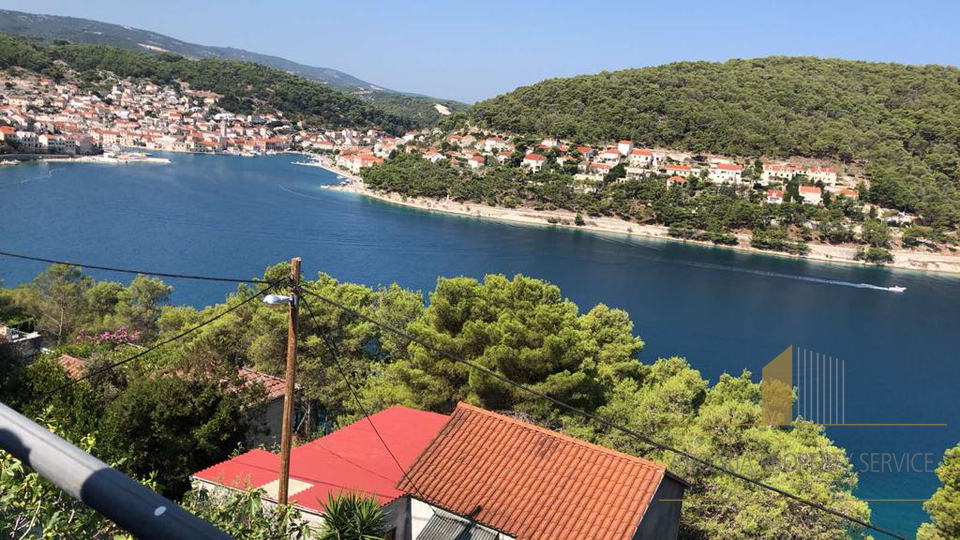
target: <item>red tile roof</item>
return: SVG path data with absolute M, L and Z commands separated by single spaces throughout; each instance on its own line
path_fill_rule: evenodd
M 249 384 L 261 383 L 266 389 L 268 400 L 272 401 L 283 396 L 285 392 L 285 383 L 284 379 L 270 375 L 244 367 L 238 371 L 239 378 Z
M 717 169 L 733 171 L 742 171 L 742 166 L 734 164 L 724 163 L 719 163 L 713 166 Z
M 322 503 L 326 501 L 328 494 L 344 491 L 357 491 L 373 496 L 383 505 L 404 494 L 396 486 L 403 474 L 365 418 L 328 435 L 292 449 L 290 479 L 306 483 L 309 487 L 290 496 L 290 501 L 298 506 L 317 512 L 323 512 Z M 370 419 L 403 468 L 407 469 L 447 422 L 448 417 L 440 414 L 396 406 L 372 415 Z M 192 477 L 225 486 L 242 490 L 263 486 L 279 479 L 279 455 L 261 450 L 254 450 L 196 473 Z
M 541 155 L 533 153 L 529 154 L 527 154 L 524 158 L 524 160 L 528 160 L 535 161 L 544 162 L 548 159 L 547 158 Z
M 408 493 L 457 514 L 470 516 L 480 523 L 523 540 L 570 538 L 590 538 L 594 540 L 631 539 L 666 472 L 663 466 L 475 407 L 461 402 L 436 438 L 417 459 L 398 487 Z
M 679 176 L 673 176 L 668 178 L 668 182 L 682 183 L 686 183 L 687 179 L 683 177 Z
M 83 376 L 84 372 L 89 361 L 85 359 L 74 357 L 63 353 L 58 360 L 59 363 L 67 373 L 70 378 L 74 379 L 78 379 Z
M 814 193 L 819 194 L 822 192 L 821 188 L 814 186 L 799 186 L 799 192 L 802 193 Z

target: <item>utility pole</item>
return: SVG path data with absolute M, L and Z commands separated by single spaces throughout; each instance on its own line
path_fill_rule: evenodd
M 281 448 L 280 463 L 280 479 L 278 493 L 278 503 L 285 506 L 288 502 L 288 494 L 292 437 L 292 417 L 295 394 L 296 357 L 298 325 L 298 306 L 300 287 L 301 259 L 299 257 L 291 259 L 291 272 L 290 276 L 291 284 L 289 310 L 285 378 L 285 391 L 282 415 Z

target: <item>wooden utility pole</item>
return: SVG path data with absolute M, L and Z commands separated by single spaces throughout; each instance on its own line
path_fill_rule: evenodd
M 282 415 L 281 448 L 280 463 L 280 479 L 278 491 L 278 503 L 285 506 L 288 501 L 288 494 L 292 437 L 292 416 L 295 397 L 295 383 L 298 322 L 298 307 L 300 287 L 300 277 L 301 259 L 298 257 L 291 260 L 291 283 L 288 325 L 288 334 L 286 356 L 285 383 L 285 391 Z

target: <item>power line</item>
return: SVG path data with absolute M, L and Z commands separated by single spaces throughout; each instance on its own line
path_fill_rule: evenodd
M 248 296 L 239 303 L 204 321 L 174 336 L 155 344 L 144 350 L 130 357 L 111 364 L 95 371 L 90 372 L 59 387 L 43 395 L 44 398 L 48 397 L 84 380 L 94 377 L 136 360 L 168 344 L 178 340 L 195 331 L 214 322 L 245 305 L 252 301 L 282 282 L 281 280 L 257 291 L 253 294 Z
M 201 275 L 127 269 L 95 265 L 40 257 L 15 253 L 4 251 L 0 251 L 0 256 L 4 256 L 19 259 L 52 264 L 60 264 L 80 267 L 88 269 L 92 269 L 119 273 L 139 275 L 139 274 L 165 278 L 195 280 L 217 282 L 258 284 L 270 284 L 269 281 L 257 279 L 246 279 Z
M 556 405 L 611 429 L 621 432 L 654 447 L 683 457 L 699 464 L 731 476 L 799 503 L 822 511 L 847 521 L 901 540 L 908 540 L 903 536 L 855 517 L 843 513 L 747 476 L 684 451 L 653 440 L 629 428 L 620 425 L 566 403 L 545 393 L 526 386 L 485 367 L 463 359 L 456 355 L 424 342 L 404 331 L 370 317 L 341 303 L 304 288 L 303 292 L 315 297 L 327 304 L 335 307 L 386 330 L 402 338 L 415 343 L 454 362 L 462 364 L 539 398 L 547 400 Z
M 413 487 L 420 499 L 430 508 L 432 513 L 436 515 L 436 509 L 428 501 L 419 488 L 408 475 L 405 469 L 388 445 L 374 423 L 369 412 L 363 403 L 358 392 L 346 372 L 340 360 L 337 346 L 321 328 L 314 312 L 308 302 L 301 296 L 300 300 L 307 309 L 314 324 L 318 328 L 318 333 L 334 360 L 336 368 L 342 378 L 347 385 L 361 411 L 382 445 L 395 463 L 403 476 Z

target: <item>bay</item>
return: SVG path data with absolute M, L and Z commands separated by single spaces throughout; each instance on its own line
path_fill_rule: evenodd
M 960 279 L 953 276 L 834 265 L 648 239 L 593 234 L 583 231 L 515 225 L 424 212 L 319 188 L 336 182 L 335 175 L 320 169 L 291 165 L 298 157 L 281 155 L 256 158 L 173 154 L 171 165 L 27 164 L 0 169 L 0 250 L 106 265 L 172 272 L 255 277 L 271 264 L 300 255 L 308 277 L 324 271 L 339 279 L 373 286 L 394 283 L 428 293 L 440 275 L 482 277 L 487 273 L 522 274 L 551 281 L 584 310 L 600 302 L 628 311 L 646 345 L 640 359 L 650 362 L 659 357 L 684 356 L 709 379 L 749 369 L 757 381 L 762 367 L 790 345 L 844 360 L 846 366 L 845 422 L 853 424 L 948 424 L 944 427 L 830 426 L 827 433 L 850 453 L 857 469 L 874 454 L 929 454 L 936 465 L 945 449 L 960 442 L 957 382 L 960 374 L 955 342 L 960 328 Z M 939 484 L 933 472 L 861 472 L 858 496 L 869 499 L 927 499 Z M 871 502 L 874 523 L 911 536 L 926 516 L 919 502 Z M 176 289 L 173 301 L 198 306 L 219 302 L 233 289 L 229 284 L 168 280 Z M 30 280 L 45 265 L 0 257 L 0 276 L 9 287 Z M 127 281 L 130 277 L 90 270 L 95 277 Z M 901 294 L 861 286 L 906 286 Z

